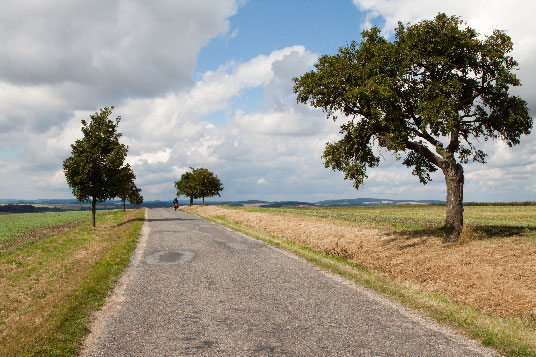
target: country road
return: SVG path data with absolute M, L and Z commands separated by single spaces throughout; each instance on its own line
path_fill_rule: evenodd
M 494 353 L 474 342 L 454 333 L 376 294 L 318 270 L 303 261 L 255 240 L 233 232 L 192 215 L 170 209 L 148 209 L 143 235 L 131 263 L 105 307 L 98 315 L 82 352 L 84 356 L 261 356 L 281 355 L 302 356 L 486 356 Z

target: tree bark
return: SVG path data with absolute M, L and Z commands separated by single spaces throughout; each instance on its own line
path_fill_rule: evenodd
M 454 242 L 458 240 L 462 231 L 463 225 L 463 193 L 464 177 L 463 168 L 461 164 L 454 162 L 449 162 L 443 170 L 445 177 L 447 189 L 447 204 L 444 242 Z
M 95 197 L 93 197 L 92 202 L 92 226 L 95 227 L 96 227 L 96 204 L 97 202 Z
M 123 200 L 123 210 L 125 213 L 126 208 L 125 210 L 126 203 L 125 205 L 126 200 Z
M 190 196 L 190 201 L 189 205 L 192 206 L 193 204 L 193 196 Z

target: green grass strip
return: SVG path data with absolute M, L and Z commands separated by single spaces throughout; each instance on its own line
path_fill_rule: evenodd
M 407 306 L 420 311 L 437 321 L 448 325 L 458 330 L 507 356 L 536 356 L 536 324 L 519 318 L 503 318 L 485 313 L 472 307 L 456 303 L 445 296 L 409 288 L 398 282 L 384 278 L 369 271 L 365 268 L 343 258 L 325 255 L 304 245 L 259 231 L 242 225 L 238 222 L 231 222 L 220 216 L 215 217 L 196 214 L 215 223 L 220 224 L 276 247 L 290 252 L 330 272 L 343 277 L 360 285 L 395 299 Z
M 136 247 L 144 220 L 144 210 L 140 210 L 123 237 L 118 238 L 116 243 L 98 263 L 91 268 L 88 277 L 78 288 L 61 306 L 53 315 L 48 318 L 47 324 L 52 326 L 52 333 L 35 341 L 22 352 L 21 356 L 77 356 L 82 340 L 89 331 L 89 318 L 91 313 L 102 307 L 108 294 L 112 290 L 120 275 L 129 264 L 130 257 Z M 122 222 L 123 215 L 121 211 L 113 211 L 107 218 L 118 224 Z

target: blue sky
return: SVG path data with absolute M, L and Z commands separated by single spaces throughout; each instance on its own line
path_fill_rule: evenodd
M 250 1 L 243 5 L 236 14 L 230 18 L 230 32 L 235 37 L 223 36 L 211 40 L 208 46 L 201 50 L 197 63 L 197 71 L 202 72 L 216 68 L 223 63 L 230 61 L 244 62 L 261 53 L 266 53 L 292 45 L 302 45 L 313 52 L 323 54 L 335 54 L 340 46 L 360 38 L 363 24 L 366 18 L 366 13 L 362 12 L 350 1 L 337 1 L 315 0 L 311 1 L 295 0 L 277 0 L 273 1 Z
M 435 16 L 439 11 L 462 16 L 470 26 L 487 35 L 495 28 L 506 30 L 514 41 L 514 56 L 520 64 L 518 75 L 524 85 L 516 92 L 529 102 L 530 115 L 534 116 L 536 99 L 536 27 L 531 17 L 536 7 L 531 1 L 504 1 L 350 0 L 206 0 L 202 1 L 170 0 L 73 1 L 66 5 L 53 2 L 31 3 L 9 0 L 3 4 L 0 59 L 0 199 L 72 198 L 62 170 L 62 162 L 70 153 L 70 145 L 81 136 L 80 121 L 104 106 L 116 106 L 114 114 L 123 116 L 120 127 L 124 142 L 130 146 L 128 161 L 132 164 L 146 200 L 171 199 L 174 193 L 173 183 L 191 166 L 209 168 L 221 178 L 225 187 L 221 199 L 232 200 L 256 199 L 316 201 L 326 199 L 369 197 L 401 199 L 445 199 L 445 182 L 440 173 L 433 176 L 434 182 L 424 186 L 387 152 L 380 167 L 368 171 L 369 177 L 358 192 L 338 173 L 325 169 L 321 157 L 325 143 L 338 138 L 338 124 L 325 119 L 324 113 L 296 102 L 291 79 L 308 72 L 321 54 L 334 54 L 338 48 L 354 40 L 359 41 L 361 31 L 372 25 L 378 25 L 389 39 L 398 20 L 412 23 Z M 465 164 L 465 200 L 470 201 L 511 201 L 536 200 L 536 137 L 535 133 L 523 138 L 519 146 L 509 148 L 501 142 L 487 142 L 480 145 L 489 155 L 487 165 Z

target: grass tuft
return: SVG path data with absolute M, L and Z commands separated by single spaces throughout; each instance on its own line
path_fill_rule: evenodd
M 463 245 L 464 244 L 481 239 L 481 235 L 480 237 L 477 232 L 470 226 L 466 224 L 463 225 L 462 231 L 458 240 L 456 243 Z

